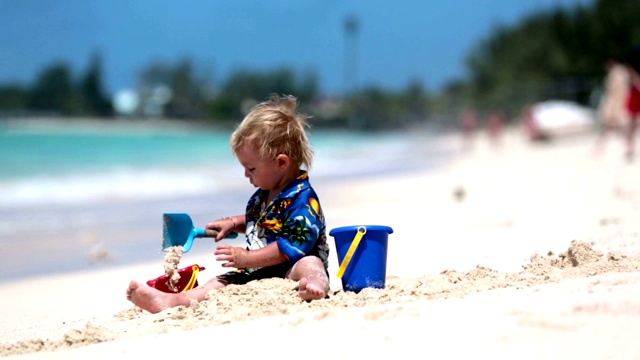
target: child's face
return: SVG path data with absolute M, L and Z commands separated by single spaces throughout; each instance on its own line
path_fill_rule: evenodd
M 261 157 L 253 145 L 249 143 L 246 143 L 236 152 L 236 156 L 245 170 L 245 175 L 249 180 L 251 184 L 264 190 L 271 190 L 277 187 L 282 177 L 283 172 L 277 159 L 267 158 Z

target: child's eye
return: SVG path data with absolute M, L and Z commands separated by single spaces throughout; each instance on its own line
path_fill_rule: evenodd
M 255 170 L 255 168 L 250 168 L 248 169 L 250 172 L 254 172 Z

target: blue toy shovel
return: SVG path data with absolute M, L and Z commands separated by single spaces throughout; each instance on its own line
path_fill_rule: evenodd
M 162 245 L 164 251 L 173 246 L 182 246 L 184 252 L 188 252 L 192 245 L 194 238 L 211 237 L 215 237 L 218 235 L 218 231 L 214 230 L 207 230 L 194 227 L 191 217 L 185 213 L 163 213 L 163 241 Z M 239 235 L 235 232 L 231 232 L 224 238 L 235 238 Z

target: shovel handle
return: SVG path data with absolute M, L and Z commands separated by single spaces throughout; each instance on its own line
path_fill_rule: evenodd
M 204 232 L 204 237 L 215 238 L 219 233 L 219 231 L 210 229 L 206 229 Z
M 195 229 L 196 233 L 196 237 L 203 237 L 214 238 L 218 236 L 219 232 L 219 231 L 211 229 Z M 230 232 L 224 237 L 227 239 L 233 239 L 237 238 L 238 234 L 237 232 Z

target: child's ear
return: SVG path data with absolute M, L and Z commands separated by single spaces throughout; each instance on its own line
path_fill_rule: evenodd
M 291 161 L 288 155 L 284 154 L 280 154 L 276 156 L 276 162 L 279 168 L 284 169 L 288 168 Z

